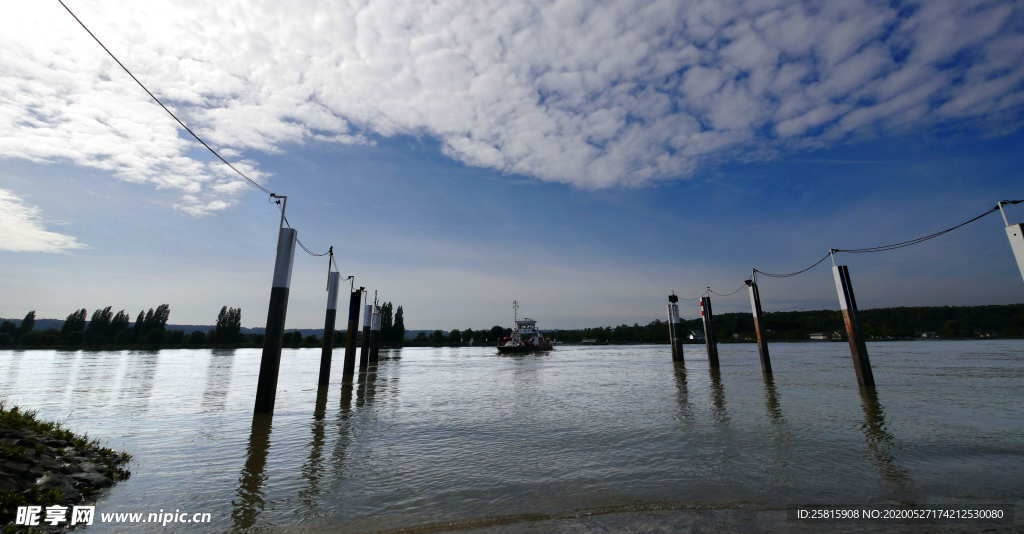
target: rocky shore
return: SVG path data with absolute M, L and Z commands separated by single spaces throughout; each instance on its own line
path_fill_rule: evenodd
M 0 403 L 0 525 L 4 525 L 3 532 L 11 531 L 18 506 L 35 505 L 45 507 L 55 505 L 70 506 L 94 501 L 99 492 L 131 474 L 124 468 L 130 459 L 129 454 L 102 447 L 95 441 L 68 431 L 56 423 L 39 421 L 34 414 L 15 407 L 9 408 Z

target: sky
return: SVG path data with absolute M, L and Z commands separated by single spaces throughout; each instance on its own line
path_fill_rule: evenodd
M 67 4 L 151 90 L 234 165 L 268 189 L 288 196 L 288 218 L 314 253 L 333 245 L 341 272 L 405 309 L 409 329 L 487 328 L 511 323 L 513 299 L 544 328 L 574 328 L 663 319 L 667 293 L 679 293 L 683 317 L 697 316 L 694 300 L 708 286 L 723 294 L 740 287 L 754 266 L 769 272 L 798 271 L 832 248 L 857 248 L 904 240 L 951 226 L 1008 199 L 1024 198 L 1024 7 L 1021 3 L 960 0 L 919 2 L 667 1 L 308 2 L 301 10 L 281 2 L 72 1 Z M 0 22 L 0 316 L 62 318 L 78 307 L 137 310 L 170 303 L 172 324 L 212 324 L 221 305 L 243 307 L 243 326 L 264 325 L 280 215 L 261 193 L 204 150 L 141 90 L 55 1 L 12 3 Z M 997 213 L 936 240 L 883 254 L 837 255 L 849 267 L 860 307 L 1024 303 L 1024 286 Z M 766 311 L 838 308 L 828 262 L 798 278 L 759 280 Z M 287 327 L 314 328 L 323 324 L 327 261 L 300 253 L 295 258 Z M 745 291 L 713 300 L 716 312 L 750 311 Z M 1011 222 L 1024 220 L 1024 207 L 1007 207 Z

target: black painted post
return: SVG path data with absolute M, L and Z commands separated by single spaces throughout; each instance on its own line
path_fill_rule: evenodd
M 858 320 L 856 303 L 848 268 L 844 265 L 833 266 L 833 271 L 840 307 L 843 317 L 853 362 L 858 382 L 861 387 L 875 388 L 875 384 L 872 369 Z
M 362 374 L 367 372 L 369 363 L 370 341 L 370 326 L 372 315 L 372 306 L 368 304 L 363 307 L 364 318 L 363 316 L 363 323 L 361 344 L 359 372 Z
M 351 379 L 354 374 L 355 364 L 356 341 L 358 335 L 359 319 L 362 296 L 364 288 L 360 287 L 359 289 L 351 292 L 349 306 L 349 315 L 346 336 L 346 343 L 343 370 L 343 382 Z
M 328 276 L 327 289 L 328 293 L 323 336 L 323 344 L 322 349 L 318 385 L 323 386 L 328 385 L 332 361 L 337 305 L 338 290 L 340 274 L 337 272 L 329 272 Z
M 759 352 L 763 375 L 766 377 L 772 375 L 772 369 L 767 341 L 763 331 L 763 315 L 759 293 L 759 289 L 755 280 L 745 280 L 749 290 L 753 320 L 757 344 Z
M 713 314 L 709 295 L 701 298 L 701 314 L 703 321 L 707 354 L 710 367 L 714 369 L 719 368 L 719 361 L 717 347 L 713 324 Z
M 379 357 L 380 331 L 381 327 L 381 311 L 379 306 L 375 305 L 374 304 L 371 322 L 370 347 L 370 360 L 369 365 L 374 368 L 378 365 Z
M 297 231 L 291 228 L 280 228 L 273 282 L 266 326 L 264 334 L 264 345 L 262 353 L 254 411 L 258 413 L 273 414 L 279 372 L 282 340 L 286 314 Z
M 669 339 L 671 344 L 672 358 L 674 362 L 680 362 L 684 361 L 684 352 L 682 340 L 683 336 L 680 321 L 678 306 L 678 298 L 674 293 L 668 296 L 669 304 L 667 305 L 668 313 Z

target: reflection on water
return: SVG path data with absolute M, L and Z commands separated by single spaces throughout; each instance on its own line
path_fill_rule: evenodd
M 898 446 L 893 435 L 888 431 L 884 410 L 875 388 L 861 387 L 860 394 L 864 416 L 864 422 L 860 425 L 876 468 L 885 479 L 904 490 L 909 483 L 909 475 L 907 471 L 896 464 L 894 453 Z
M 154 380 L 159 364 L 160 352 L 155 350 L 145 351 L 126 351 L 127 363 L 119 395 L 119 400 L 122 405 L 143 414 L 148 411 L 151 394 L 154 384 Z M 80 367 L 85 367 L 84 362 Z
M 227 395 L 230 388 L 232 371 L 234 363 L 236 349 L 215 349 L 211 350 L 206 372 L 206 385 L 203 395 L 201 405 L 204 411 L 219 411 L 224 409 Z
M 376 370 L 341 382 L 340 365 L 326 389 L 313 388 L 319 368 L 319 349 L 289 350 L 283 355 L 275 418 L 251 416 L 261 351 L 250 349 L 93 352 L 0 351 L 0 396 L 134 454 L 131 478 L 116 485 L 97 504 L 97 512 L 175 509 L 212 512 L 215 522 L 206 530 L 392 531 L 425 525 L 494 525 L 488 532 L 627 531 L 748 530 L 749 508 L 778 511 L 795 502 L 869 502 L 873 501 L 960 502 L 966 498 L 1024 505 L 1024 442 L 1019 421 L 1024 420 L 1024 342 L 888 342 L 870 346 L 880 390 L 857 393 L 850 380 L 847 350 L 840 344 L 774 344 L 773 376 L 761 374 L 755 345 L 723 344 L 721 369 L 710 369 L 701 357 L 673 364 L 668 346 L 561 347 L 541 357 L 499 357 L 491 346 L 456 349 L 413 348 L 387 352 Z M 572 522 L 575 528 L 519 523 L 532 517 Z M 89 533 L 118 531 L 112 527 L 94 524 Z M 785 531 L 786 523 L 765 526 L 765 530 Z
M 724 387 L 722 383 L 720 369 L 715 367 L 709 368 L 711 383 L 712 413 L 715 421 L 720 424 L 729 422 L 729 414 L 726 405 Z
M 327 404 L 329 386 L 323 385 L 318 388 L 311 429 L 311 438 L 309 442 L 309 455 L 301 470 L 302 475 L 308 484 L 300 493 L 299 497 L 306 513 L 312 515 L 317 509 L 317 498 L 320 493 L 320 481 L 323 469 L 322 450 L 325 440 L 325 424 L 324 420 Z
M 764 374 L 765 395 L 766 405 L 769 416 L 774 423 L 784 423 L 784 418 L 779 401 L 774 379 L 771 374 Z
M 253 526 L 258 515 L 265 507 L 265 499 L 263 493 L 263 487 L 266 481 L 265 469 L 270 448 L 270 438 L 272 423 L 272 416 L 265 414 L 256 414 L 253 416 L 250 436 L 246 453 L 246 461 L 238 480 L 236 497 L 232 502 L 233 507 L 232 514 L 233 525 L 236 530 L 247 529 Z

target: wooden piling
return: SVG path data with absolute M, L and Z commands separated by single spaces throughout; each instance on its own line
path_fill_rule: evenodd
M 767 340 L 763 331 L 763 315 L 759 293 L 759 289 L 757 283 L 753 279 L 744 281 L 749 290 L 753 320 L 753 322 L 763 375 L 766 377 L 772 376 L 772 370 Z
M 285 322 L 297 231 L 291 228 L 280 228 L 272 288 L 264 337 L 264 344 L 261 359 L 257 390 L 254 409 L 255 413 L 273 414 L 279 372 L 282 341 Z
M 858 320 L 856 303 L 848 268 L 844 265 L 833 266 L 834 279 L 840 306 L 850 347 L 851 356 L 857 377 L 858 383 L 861 387 L 874 388 L 875 384 L 866 346 Z
M 370 339 L 370 327 L 372 316 L 372 305 L 366 304 L 363 308 L 363 314 L 364 312 L 360 356 L 359 372 L 362 374 L 367 372 L 369 363 Z
M 327 286 L 327 302 L 325 316 L 325 322 L 323 334 L 323 340 L 318 385 L 325 386 L 329 382 L 333 351 L 335 328 L 337 305 L 338 290 L 340 275 L 338 272 L 329 272 Z
M 379 306 L 374 305 L 371 321 L 370 346 L 370 359 L 369 363 L 370 367 L 374 368 L 378 365 L 379 357 L 380 332 L 381 326 L 381 311 Z
M 360 310 L 364 288 L 360 288 L 350 293 L 349 314 L 347 327 L 345 352 L 342 377 L 343 381 L 350 380 L 354 374 L 356 345 L 358 334 Z
M 705 295 L 700 301 L 705 337 L 706 349 L 710 368 L 715 369 L 719 369 L 719 361 L 716 341 L 713 323 L 713 315 L 710 297 Z
M 678 298 L 674 293 L 668 296 L 669 304 L 667 305 L 668 315 L 669 338 L 671 346 L 672 358 L 673 362 L 680 362 L 684 361 L 683 343 L 683 337 L 678 307 Z

